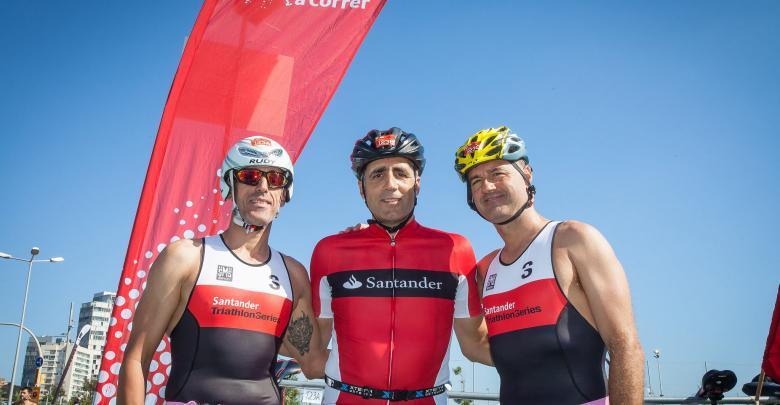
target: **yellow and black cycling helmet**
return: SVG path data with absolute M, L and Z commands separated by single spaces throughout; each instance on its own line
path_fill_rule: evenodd
M 482 163 L 494 160 L 502 160 L 509 161 L 521 175 L 525 182 L 528 198 L 525 204 L 520 208 L 508 219 L 494 224 L 504 225 L 513 221 L 521 215 L 527 208 L 531 206 L 536 189 L 534 185 L 530 184 L 530 180 L 523 172 L 516 162 L 522 159 L 527 165 L 529 162 L 524 141 L 510 130 L 506 125 L 496 128 L 490 128 L 481 130 L 469 137 L 466 141 L 455 153 L 455 168 L 462 181 L 466 182 L 467 196 L 467 204 L 482 217 L 487 220 L 478 209 L 473 199 L 470 185 L 467 181 L 467 174 L 470 169 Z
M 520 160 L 524 160 L 526 164 L 529 162 L 524 141 L 510 130 L 507 126 L 502 126 L 497 128 L 490 128 L 481 130 L 469 137 L 466 141 L 455 153 L 455 169 L 458 173 L 462 181 L 466 181 L 467 172 L 473 167 L 484 162 L 495 160 L 504 160 L 514 162 Z

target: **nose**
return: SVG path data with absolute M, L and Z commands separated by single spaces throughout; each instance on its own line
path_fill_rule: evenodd
M 392 171 L 389 171 L 387 176 L 385 178 L 384 188 L 389 191 L 393 191 L 397 189 L 399 180 L 393 175 Z
M 269 191 L 267 175 L 262 175 L 258 183 L 255 187 L 257 189 L 263 192 L 267 192 Z

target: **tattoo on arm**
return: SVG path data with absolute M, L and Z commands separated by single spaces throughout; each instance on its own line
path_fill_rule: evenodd
M 309 347 L 313 332 L 313 326 L 309 317 L 304 313 L 297 319 L 291 321 L 288 327 L 287 338 L 294 348 L 297 349 L 301 356 L 302 356 L 309 351 Z

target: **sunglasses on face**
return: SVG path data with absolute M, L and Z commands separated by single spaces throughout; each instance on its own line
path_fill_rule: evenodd
M 264 176 L 267 180 L 268 188 L 273 189 L 285 187 L 289 181 L 287 174 L 280 171 L 271 171 L 273 170 L 265 171 L 254 168 L 245 168 L 235 172 L 236 178 L 240 183 L 256 187 Z

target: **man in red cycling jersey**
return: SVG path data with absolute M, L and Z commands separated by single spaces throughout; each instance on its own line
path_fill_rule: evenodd
M 413 212 L 420 187 L 420 176 L 425 166 L 422 146 L 415 135 L 394 127 L 386 131 L 373 130 L 356 142 L 351 159 L 360 194 L 372 215 L 368 228 L 323 238 L 313 252 L 311 267 L 313 304 L 325 344 L 332 338 L 332 350 L 326 365 L 326 386 L 323 404 L 345 404 L 362 403 L 385 404 L 389 401 L 409 400 L 413 404 L 446 404 L 445 384 L 449 381 L 448 354 L 453 325 L 463 353 L 470 360 L 491 364 L 475 283 L 475 258 L 469 242 L 462 236 L 424 227 L 415 221 Z
M 576 221 L 549 221 L 536 212 L 534 205 L 535 187 L 531 185 L 532 174 L 523 140 L 504 126 L 482 130 L 471 136 L 456 152 L 455 169 L 466 184 L 468 205 L 493 225 L 506 244 L 502 249 L 493 252 L 479 262 L 479 286 L 487 325 L 492 356 L 501 379 L 500 401 L 509 404 L 607 404 L 642 404 L 643 355 L 634 324 L 628 285 L 623 269 L 606 239 L 592 226 Z M 610 354 L 609 385 L 604 374 L 605 353 Z

